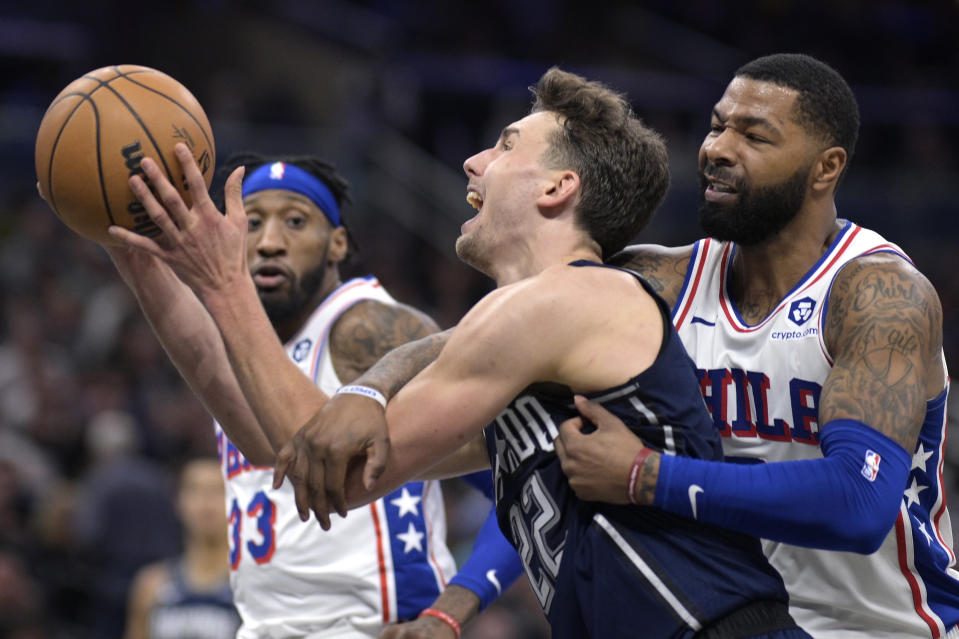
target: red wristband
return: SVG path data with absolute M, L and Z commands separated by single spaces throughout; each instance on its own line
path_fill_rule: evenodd
M 634 505 L 640 505 L 635 496 L 635 490 L 639 475 L 640 470 L 647 457 L 651 454 L 652 450 L 644 445 L 637 454 L 633 462 L 630 470 L 627 490 L 628 502 Z
M 460 639 L 461 633 L 461 628 L 457 620 L 445 612 L 431 608 L 427 608 L 422 611 L 419 616 L 430 616 L 438 619 L 444 622 L 451 627 L 454 632 L 456 639 Z

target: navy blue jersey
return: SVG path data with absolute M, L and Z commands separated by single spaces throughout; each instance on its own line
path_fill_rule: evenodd
M 560 423 L 578 414 L 568 387 L 538 384 L 525 389 L 486 429 L 486 442 L 494 469 L 498 520 L 503 531 L 520 553 L 532 588 L 550 622 L 554 639 L 565 637 L 690 637 L 733 611 L 759 600 L 774 602 L 784 611 L 787 595 L 780 577 L 765 560 L 758 539 L 676 516 L 656 508 L 585 502 L 576 497 L 563 473 L 553 445 Z M 703 400 L 695 370 L 670 321 L 668 307 L 637 274 L 633 273 L 659 304 L 663 318 L 664 340 L 654 364 L 620 386 L 587 396 L 619 417 L 650 446 L 663 452 L 711 460 L 722 460 L 721 443 Z M 598 265 L 579 261 L 575 266 Z
M 217 588 L 207 591 L 196 590 L 187 583 L 181 561 L 170 561 L 170 579 L 159 592 L 149 620 L 149 639 L 233 639 L 240 625 L 240 618 L 233 604 L 229 581 L 226 577 Z

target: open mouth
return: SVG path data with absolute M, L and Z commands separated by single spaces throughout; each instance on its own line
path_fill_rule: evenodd
M 475 191 L 468 191 L 466 198 L 468 204 L 478 211 L 480 210 L 483 204 L 483 200 L 481 196 Z
M 737 189 L 730 184 L 709 179 L 708 182 L 708 189 L 714 191 L 721 193 L 737 193 Z
M 286 272 L 278 266 L 270 265 L 263 265 L 254 269 L 253 276 L 254 282 L 259 289 L 272 289 L 279 286 L 288 279 Z

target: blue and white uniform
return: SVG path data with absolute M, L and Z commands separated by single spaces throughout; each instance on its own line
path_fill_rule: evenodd
M 554 639 L 635 636 L 689 638 L 708 629 L 720 636 L 808 637 L 789 620 L 783 581 L 765 560 L 758 539 L 694 521 L 654 508 L 581 501 L 572 491 L 553 448 L 559 423 L 578 414 L 567 387 L 537 384 L 520 394 L 485 431 L 488 449 L 493 465 L 500 527 L 518 550 L 533 590 L 549 620 Z M 644 441 L 668 455 L 681 455 L 713 460 L 722 459 L 721 444 L 702 401 L 694 368 L 671 325 L 666 304 L 637 276 L 660 306 L 664 327 L 663 343 L 655 362 L 626 383 L 588 396 L 621 418 Z M 767 634 L 735 634 L 744 626 L 769 630 Z M 573 266 L 603 267 L 590 262 L 573 262 Z
M 169 579 L 157 592 L 155 602 L 149 614 L 148 635 L 150 639 L 233 639 L 240 624 L 240 619 L 232 602 L 232 596 L 228 580 L 224 578 L 221 584 L 209 590 L 196 590 L 187 583 L 182 560 L 168 561 Z
M 287 481 L 277 491 L 272 488 L 272 468 L 252 467 L 217 425 L 217 440 L 226 481 L 226 503 L 229 520 L 231 577 L 235 603 L 244 622 L 237 639 L 307 637 L 377 637 L 386 624 L 412 619 L 432 603 L 455 573 L 455 563 L 445 543 L 446 523 L 442 492 L 438 481 L 412 482 L 343 518 L 333 515 L 331 531 L 323 531 L 314 519 L 304 523 L 298 517 L 292 488 Z M 374 277 L 352 279 L 333 291 L 286 346 L 290 358 L 329 396 L 342 385 L 333 367 L 328 336 L 335 321 L 354 304 L 366 300 L 395 303 Z
M 856 257 L 884 251 L 908 259 L 900 249 L 873 232 L 847 221 L 831 246 L 766 319 L 753 327 L 744 322 L 728 291 L 736 245 L 708 239 L 695 243 L 683 290 L 673 312 L 673 321 L 698 370 L 701 388 L 728 457 L 772 462 L 821 458 L 818 412 L 820 390 L 834 363 L 823 336 L 831 285 L 842 267 Z M 813 549 L 764 540 L 766 555 L 783 577 L 790 596 L 790 611 L 799 624 L 817 638 L 846 638 L 959 637 L 959 581 L 942 478 L 948 380 L 944 378 L 942 392 L 929 401 L 897 519 L 878 551 L 870 555 Z

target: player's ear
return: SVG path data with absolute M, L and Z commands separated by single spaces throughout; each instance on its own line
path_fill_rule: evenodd
M 554 172 L 544 191 L 537 200 L 538 207 L 542 210 L 558 210 L 569 204 L 576 196 L 580 189 L 580 176 L 572 170 L 563 170 Z
M 835 146 L 827 149 L 822 152 L 813 168 L 813 176 L 811 187 L 814 190 L 824 191 L 829 188 L 835 186 L 847 162 L 847 152 L 841 147 Z
M 332 264 L 336 264 L 344 260 L 348 252 L 348 241 L 346 228 L 342 225 L 333 229 L 330 234 L 328 242 L 328 259 Z

